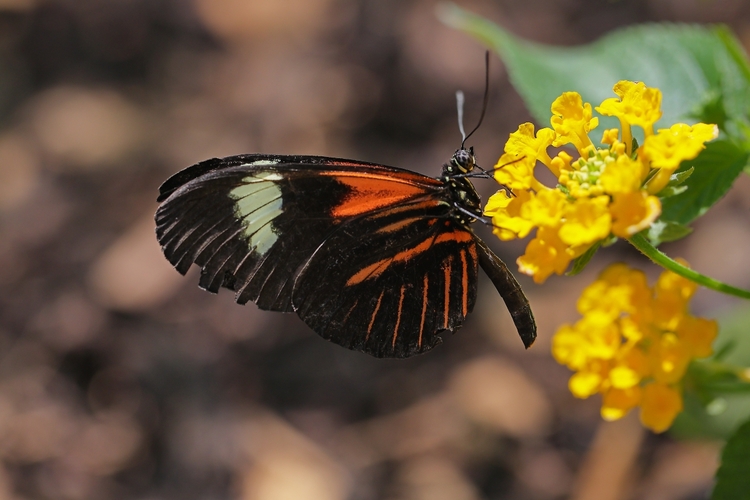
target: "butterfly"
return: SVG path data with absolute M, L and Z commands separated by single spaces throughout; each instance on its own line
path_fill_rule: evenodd
M 199 286 L 215 294 L 222 287 L 233 290 L 238 304 L 253 302 L 263 310 L 294 312 L 317 334 L 344 347 L 379 357 L 406 358 L 429 350 L 441 342 L 440 331 L 456 332 L 476 303 L 479 266 L 487 274 L 506 303 L 524 345 L 529 348 L 536 336 L 536 326 L 528 300 L 504 262 L 471 230 L 471 222 L 483 220 L 480 198 L 470 179 L 476 164 L 474 151 L 460 146 L 437 178 L 394 167 L 360 161 L 327 157 L 248 154 L 204 161 L 175 174 L 160 186 L 156 216 L 156 235 L 166 258 L 183 275 L 195 262 L 201 269 Z

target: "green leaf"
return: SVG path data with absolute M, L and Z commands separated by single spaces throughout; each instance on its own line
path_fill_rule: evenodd
M 674 196 L 678 195 L 688 190 L 687 186 L 678 186 L 674 187 L 668 186 L 658 192 L 659 198 L 664 199 Z
M 746 303 L 742 303 L 733 310 L 717 318 L 720 325 L 718 336 L 714 343 L 717 348 L 717 353 L 709 359 L 720 361 L 725 364 L 736 366 L 750 366 L 750 308 L 746 307 Z M 728 350 L 727 346 L 732 346 Z
M 652 224 L 647 233 L 647 236 L 652 245 L 657 246 L 662 243 L 673 241 L 683 238 L 691 233 L 692 229 L 676 222 L 659 220 Z
M 674 173 L 670 178 L 669 182 L 668 182 L 667 186 L 677 186 L 683 183 L 691 176 L 694 171 L 694 167 L 691 167 L 686 170 Z
M 736 428 L 750 416 L 750 394 L 744 393 L 727 393 L 712 399 L 708 402 L 700 394 L 687 391 L 684 395 L 684 411 L 680 413 L 670 429 L 670 433 L 680 439 L 727 438 Z M 721 406 L 721 411 L 712 411 L 712 407 Z
M 713 359 L 717 361 L 722 361 L 734 350 L 737 345 L 737 341 L 734 339 L 730 339 L 722 343 L 716 342 L 714 344 L 715 352 L 713 355 Z
M 680 171 L 684 172 L 690 167 L 694 168 L 694 173 L 681 185 L 688 187 L 687 191 L 678 195 L 663 200 L 662 213 L 662 218 L 686 225 L 704 213 L 726 193 L 736 178 L 748 164 L 750 154 L 731 142 L 724 140 L 717 140 L 707 144 L 706 148 L 696 159 L 683 162 Z
M 721 84 L 725 112 L 732 119 L 722 130 L 726 130 L 729 136 L 740 140 L 744 139 L 745 149 L 748 149 L 748 140 L 750 136 L 750 92 L 748 92 L 748 82 L 750 82 L 750 65 L 748 61 L 748 57 L 739 41 L 726 26 L 718 26 L 712 31 L 722 42 L 726 51 L 726 57 L 722 57 L 716 61 L 719 66 L 730 70 L 721 73 L 724 79 Z
M 689 169 L 672 174 L 668 183 L 658 194 L 659 198 L 663 199 L 683 193 L 688 189 L 687 186 L 680 185 L 685 182 L 692 174 L 695 168 L 691 167 Z M 652 169 L 649 173 L 644 183 L 646 187 L 651 180 L 655 176 L 659 169 Z
M 721 464 L 716 475 L 716 483 L 711 498 L 713 500 L 750 500 L 750 420 L 744 423 L 727 442 L 722 453 Z
M 723 96 L 717 92 L 709 92 L 702 103 L 694 108 L 694 110 L 688 115 L 692 118 L 700 122 L 717 124 L 720 130 L 726 130 L 728 126 L 729 118 L 725 109 Z
M 659 88 L 663 94 L 663 116 L 659 123 L 668 126 L 678 122 L 694 121 L 690 117 L 720 116 L 724 122 L 735 121 L 742 125 L 723 128 L 738 140 L 744 140 L 748 121 L 747 117 L 750 112 L 750 71 L 741 45 L 726 28 L 694 25 L 664 24 L 641 25 L 616 31 L 589 45 L 563 48 L 543 45 L 518 38 L 490 21 L 450 4 L 443 4 L 438 13 L 443 22 L 467 33 L 493 49 L 501 56 L 508 69 L 512 83 L 521 95 L 532 114 L 540 124 L 549 123 L 551 102 L 564 91 L 578 91 L 585 101 L 597 105 L 607 98 L 614 97 L 612 86 L 620 80 L 644 81 L 648 86 Z M 618 126 L 617 119 L 610 117 L 601 117 L 602 129 Z
M 593 257 L 597 251 L 600 247 L 603 242 L 599 241 L 591 247 L 583 254 L 575 259 L 574 258 L 573 264 L 571 270 L 566 273 L 566 275 L 571 276 L 578 274 L 582 271 Z

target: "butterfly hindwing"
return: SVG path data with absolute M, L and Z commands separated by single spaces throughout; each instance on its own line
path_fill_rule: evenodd
M 444 330 L 455 331 L 473 308 L 476 297 L 478 258 L 473 234 L 447 216 L 450 205 L 430 199 L 408 204 L 403 204 L 356 221 L 356 227 L 342 226 L 317 250 L 300 272 L 294 287 L 293 304 L 301 318 L 321 336 L 343 346 L 379 357 L 406 357 L 429 350 L 441 341 L 437 333 Z

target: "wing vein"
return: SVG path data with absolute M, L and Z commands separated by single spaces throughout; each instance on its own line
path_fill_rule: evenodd
M 382 290 L 376 304 L 375 310 L 374 310 L 369 323 L 365 339 L 365 344 L 368 341 L 373 328 L 376 317 L 381 305 L 382 300 L 385 290 Z
M 392 341 L 391 346 L 395 349 L 396 342 L 397 340 L 399 327 L 401 322 L 403 305 L 405 292 L 405 285 L 402 285 L 400 291 L 400 295 L 397 314 L 396 322 L 393 333 Z
M 418 348 L 421 349 L 423 340 L 423 334 L 426 315 L 426 311 L 428 303 L 429 281 L 429 275 L 425 273 L 423 284 L 424 288 L 423 293 L 422 310 L 421 312 L 420 327 L 418 339 Z
M 444 316 L 443 329 L 447 329 L 449 324 L 450 295 L 451 282 L 452 268 L 452 255 L 445 262 L 445 264 L 443 268 L 444 272 Z

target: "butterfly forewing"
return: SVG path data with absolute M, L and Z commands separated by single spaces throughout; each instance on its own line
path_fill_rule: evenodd
M 343 224 L 412 199 L 432 198 L 442 184 L 434 179 L 395 168 L 331 158 L 244 155 L 200 163 L 176 174 L 162 185 L 159 199 L 163 202 L 156 213 L 157 237 L 168 260 L 184 275 L 193 262 L 201 267 L 200 287 L 216 293 L 221 286 L 235 290 L 238 303 L 255 302 L 260 308 L 281 311 L 292 311 L 291 296 L 296 273 L 322 243 Z
M 215 293 L 222 286 L 235 290 L 237 302 L 255 301 L 263 309 L 291 311 L 291 279 L 295 270 L 313 251 L 332 226 L 331 219 L 318 218 L 305 225 L 304 233 L 294 221 L 296 217 L 307 212 L 290 193 L 290 180 L 265 166 L 257 165 L 251 168 L 246 165 L 231 166 L 231 161 L 222 167 L 198 176 L 173 191 L 157 212 L 157 236 L 168 259 L 180 272 L 185 273 L 193 262 L 201 267 L 200 286 Z M 343 192 L 335 193 L 335 184 L 317 182 L 312 177 L 306 188 L 319 189 L 329 188 L 333 196 L 342 196 Z

